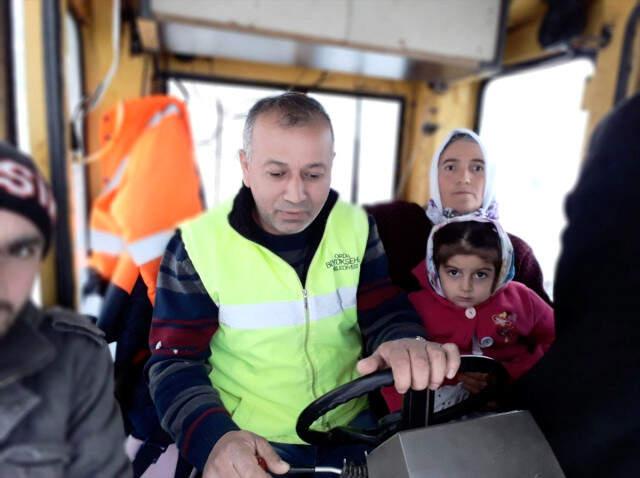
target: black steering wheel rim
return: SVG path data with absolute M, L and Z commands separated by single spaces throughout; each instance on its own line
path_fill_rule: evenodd
M 315 421 L 340 405 L 386 386 L 394 385 L 393 376 L 390 369 L 385 369 L 359 378 L 349 383 L 343 385 L 317 399 L 306 407 L 301 413 L 298 418 L 296 430 L 300 438 L 308 443 L 316 445 L 336 445 L 350 443 L 364 443 L 375 446 L 402 428 L 412 428 L 403 425 L 401 417 L 396 413 L 394 418 L 388 418 L 395 414 L 389 415 L 381 420 L 379 426 L 373 429 L 359 430 L 347 427 L 339 427 L 325 431 L 311 430 L 311 426 Z M 507 381 L 507 373 L 503 366 L 498 362 L 486 356 L 462 355 L 459 372 L 477 372 L 494 374 L 496 378 L 495 384 L 489 386 L 478 394 L 453 406 L 438 412 L 428 412 L 427 423 L 433 425 L 446 422 L 463 415 L 492 399 Z M 417 392 L 411 391 L 407 393 L 430 393 L 433 399 L 433 391 Z

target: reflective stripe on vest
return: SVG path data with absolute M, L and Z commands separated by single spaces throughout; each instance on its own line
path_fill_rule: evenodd
M 301 410 L 317 397 L 357 377 L 355 365 L 362 352 L 361 336 L 357 321 L 356 295 L 361 266 L 369 231 L 367 216 L 363 209 L 338 201 L 329 215 L 323 236 L 311 262 L 304 287 L 293 268 L 274 253 L 240 235 L 229 225 L 227 217 L 231 207 L 230 202 L 184 224 L 181 229 L 186 250 L 206 289 L 219 308 L 220 326 L 211 343 L 211 380 L 234 421 L 243 429 L 249 430 L 275 442 L 288 443 L 303 443 L 295 432 L 295 423 Z M 346 425 L 367 406 L 366 397 L 344 405 L 331 412 L 313 428 L 324 429 Z
M 222 307 L 219 317 L 220 324 L 236 329 L 259 329 L 273 327 L 301 325 L 305 324 L 305 309 L 304 300 L 289 301 L 255 304 L 229 305 Z M 343 308 L 347 309 L 356 307 L 356 287 L 344 287 L 333 292 L 308 298 L 307 303 L 310 313 L 310 320 L 321 320 L 339 314 Z

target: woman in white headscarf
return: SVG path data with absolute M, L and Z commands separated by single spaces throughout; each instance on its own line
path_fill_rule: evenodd
M 393 282 L 409 291 L 418 290 L 418 284 L 410 271 L 424 259 L 427 241 L 433 225 L 442 223 L 449 217 L 467 214 L 475 214 L 497 220 L 497 205 L 495 199 L 495 164 L 485 152 L 479 137 L 472 131 L 460 128 L 452 130 L 433 156 L 430 175 L 430 188 L 431 196 L 427 208 L 427 214 L 418 204 L 401 201 L 371 206 L 366 208 L 374 218 L 389 261 L 389 272 Z M 525 284 L 547 302 L 551 302 L 543 287 L 542 272 L 530 246 L 524 241 L 516 236 L 508 234 L 514 249 L 515 269 L 514 280 Z
M 489 159 L 478 137 L 473 131 L 466 129 L 454 129 L 442 143 L 432 158 L 430 174 L 430 192 L 431 196 L 427 209 L 427 215 L 433 224 L 439 224 L 452 217 L 461 215 L 472 214 L 497 219 L 497 206 L 495 200 L 495 163 Z

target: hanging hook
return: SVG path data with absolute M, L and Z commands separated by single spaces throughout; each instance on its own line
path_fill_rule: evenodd
M 188 104 L 190 100 L 190 94 L 187 88 L 180 79 L 174 78 L 173 80 L 181 95 L 182 95 L 182 99 L 186 106 Z

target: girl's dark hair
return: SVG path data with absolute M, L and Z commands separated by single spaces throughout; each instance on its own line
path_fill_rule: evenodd
M 434 234 L 433 243 L 433 253 L 436 270 L 438 270 L 441 264 L 445 264 L 450 258 L 456 255 L 477 255 L 494 265 L 497 278 L 502 265 L 502 251 L 500 239 L 497 231 L 493 224 L 487 222 L 469 221 L 453 222 L 441 228 Z

